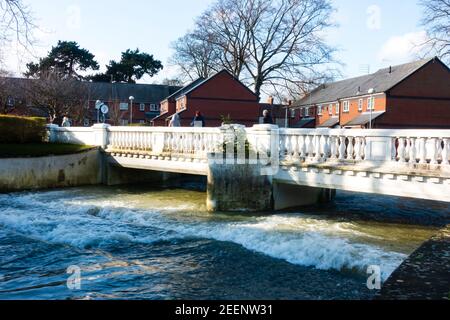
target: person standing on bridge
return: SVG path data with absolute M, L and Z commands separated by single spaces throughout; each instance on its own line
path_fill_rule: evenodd
M 268 110 L 264 110 L 263 113 L 263 124 L 273 124 L 273 118 L 271 116 L 269 111 Z
M 191 126 L 196 127 L 201 123 L 201 127 L 206 127 L 205 119 L 203 115 L 202 115 L 200 111 L 197 111 L 195 116 L 191 124 Z
M 175 113 L 172 117 L 169 123 L 169 127 L 181 127 L 180 117 L 178 113 Z

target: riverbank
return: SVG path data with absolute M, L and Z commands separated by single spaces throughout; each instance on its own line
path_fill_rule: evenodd
M 376 299 L 381 300 L 450 300 L 450 224 L 425 243 L 405 260 L 401 265 L 389 278 L 384 284 L 380 294 L 377 295 Z
M 65 155 L 76 154 L 82 152 L 91 150 L 97 148 L 92 146 L 82 145 L 69 144 L 57 143 L 37 143 L 15 144 L 8 144 L 0 144 L 0 159 L 11 158 L 24 158 L 41 157 L 50 156 Z
M 94 185 L 102 183 L 102 167 L 101 154 L 99 148 L 89 148 L 88 150 L 78 153 L 65 155 L 27 158 L 0 158 L 0 192 L 7 192 L 55 188 L 71 187 L 87 185 Z

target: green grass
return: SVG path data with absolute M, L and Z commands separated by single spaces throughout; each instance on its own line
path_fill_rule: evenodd
M 63 144 L 41 143 L 26 143 L 24 144 L 0 144 L 0 158 L 7 158 L 30 157 L 40 157 L 54 155 L 62 155 L 73 154 L 88 150 L 94 148 L 91 146 L 81 145 Z

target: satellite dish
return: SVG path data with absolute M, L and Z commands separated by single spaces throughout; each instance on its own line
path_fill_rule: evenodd
M 103 114 L 107 114 L 109 111 L 109 109 L 107 105 L 105 104 L 103 104 L 100 109 L 100 110 Z

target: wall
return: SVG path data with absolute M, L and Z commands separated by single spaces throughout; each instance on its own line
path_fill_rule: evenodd
M 33 189 L 58 188 L 100 184 L 102 180 L 102 168 L 101 153 L 99 149 L 96 149 L 85 152 L 71 155 L 29 158 L 0 159 L 0 192 L 6 192 L 17 191 Z
M 450 128 L 450 71 L 439 62 L 431 62 L 424 67 L 392 89 L 388 94 L 387 103 L 387 112 L 375 122 L 377 128 L 438 128 L 446 129 Z
M 352 120 L 356 118 L 363 113 L 371 112 L 368 109 L 368 100 L 369 96 L 364 96 L 364 97 L 348 100 L 346 101 L 350 101 L 350 108 L 349 112 L 344 112 L 344 99 L 340 103 L 340 126 L 344 126 Z M 386 109 L 386 97 L 383 93 L 382 95 L 378 95 L 374 96 L 375 102 L 375 108 L 372 112 L 385 111 Z M 359 111 L 358 108 L 359 99 L 363 99 L 363 106 L 362 111 Z
M 230 115 L 233 122 L 249 126 L 259 123 L 260 109 L 258 99 L 252 91 L 233 77 L 227 72 L 221 72 L 188 94 L 185 101 L 186 109 L 180 114 L 182 126 L 189 126 L 195 115 L 196 111 L 200 111 L 206 117 L 206 126 L 220 126 L 222 122 L 220 116 L 225 116 Z

